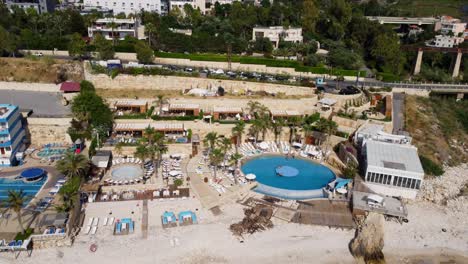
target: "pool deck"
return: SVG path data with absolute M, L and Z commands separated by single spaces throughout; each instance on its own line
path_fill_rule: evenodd
M 347 201 L 340 201 L 324 199 L 312 201 L 299 202 L 299 206 L 294 217 L 293 217 L 292 221 L 297 223 L 315 225 L 320 225 L 333 227 L 346 228 L 355 228 L 355 222 L 354 222 L 349 202 Z

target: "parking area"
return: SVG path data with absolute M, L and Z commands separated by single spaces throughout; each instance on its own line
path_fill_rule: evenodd
M 33 109 L 32 116 L 37 117 L 65 117 L 71 115 L 70 106 L 63 106 L 61 101 L 62 97 L 60 93 L 47 92 L 29 91 L 7 90 L 0 90 L 0 103 L 11 104 L 18 105 L 22 109 Z

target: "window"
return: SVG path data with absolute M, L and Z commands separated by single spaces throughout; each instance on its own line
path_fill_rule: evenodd
M 420 186 L 421 180 L 417 180 L 416 183 L 415 189 L 420 189 Z
M 398 176 L 394 176 L 393 179 L 393 185 L 396 186 L 397 186 L 397 181 L 399 177 Z
M 410 188 L 415 189 L 415 185 L 416 181 L 415 179 L 412 179 Z

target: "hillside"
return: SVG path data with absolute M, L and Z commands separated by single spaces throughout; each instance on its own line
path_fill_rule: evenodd
M 413 143 L 419 148 L 419 154 L 431 160 L 439 165 L 445 164 L 451 166 L 468 162 L 468 101 L 465 100 L 457 102 L 453 99 L 443 99 L 434 97 L 428 98 L 413 96 L 406 96 L 406 104 L 405 128 L 413 138 Z
M 47 57 L 38 58 L 32 57 L 26 57 L 24 58 L 0 58 L 0 81 L 34 82 L 49 83 L 60 82 L 66 80 L 80 81 L 83 77 L 83 73 L 81 63 L 73 61 L 73 62 L 55 59 Z
M 401 15 L 414 17 L 425 16 L 430 16 L 449 15 L 455 17 L 461 18 L 463 16 L 462 11 L 462 6 L 467 4 L 467 2 L 463 0 L 399 0 L 394 4 L 390 4 L 391 9 L 395 10 Z

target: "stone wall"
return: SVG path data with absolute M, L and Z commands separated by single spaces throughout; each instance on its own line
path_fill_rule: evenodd
M 71 247 L 73 243 L 72 242 L 70 238 L 66 236 L 46 235 L 33 235 L 31 237 L 33 244 L 33 249 L 44 249 L 48 248 L 67 247 Z
M 31 142 L 36 146 L 40 146 L 49 143 L 54 142 L 58 142 L 70 144 L 71 140 L 67 132 L 71 119 L 69 118 L 32 118 L 30 117 L 27 119 L 29 132 L 31 136 Z
M 283 93 L 287 95 L 311 96 L 314 95 L 314 89 L 307 87 L 266 83 L 211 79 L 205 78 L 169 76 L 161 76 L 157 75 L 153 76 L 146 76 L 140 75 L 136 76 L 120 74 L 113 79 L 105 74 L 95 74 L 85 73 L 86 79 L 94 84 L 96 88 L 107 89 L 140 89 L 181 91 L 193 88 L 214 89 L 220 86 L 230 93 L 237 93 L 248 90 L 255 91 L 265 91 L 271 93 Z
M 17 90 L 30 91 L 51 92 L 58 92 L 60 88 L 60 85 L 58 85 L 51 83 L 38 83 L 16 82 L 5 82 L 1 81 L 0 84 L 0 90 Z

